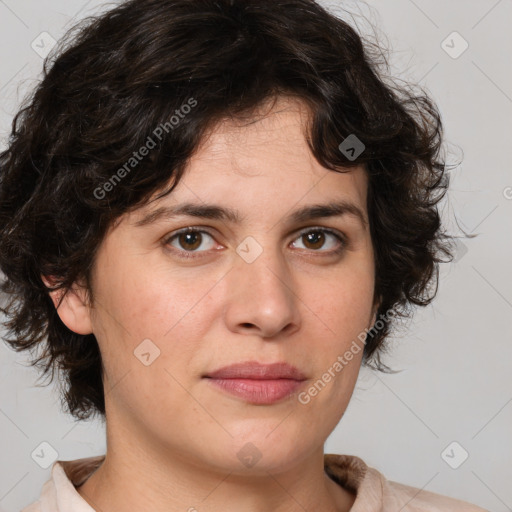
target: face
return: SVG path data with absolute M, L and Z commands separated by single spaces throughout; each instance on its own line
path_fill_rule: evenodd
M 374 259 L 367 215 L 367 177 L 362 167 L 339 173 L 323 168 L 311 155 L 302 130 L 308 114 L 302 104 L 281 98 L 272 111 L 250 123 L 223 122 L 213 130 L 190 162 L 184 178 L 171 194 L 122 218 L 108 233 L 98 251 L 93 273 L 94 305 L 85 310 L 91 330 L 99 342 L 105 369 L 107 421 L 137 438 L 139 446 L 233 473 L 244 470 L 239 457 L 246 452 L 261 458 L 252 471 L 281 471 L 291 466 L 321 447 L 346 410 L 358 374 L 363 350 L 352 351 L 353 358 L 340 367 L 335 364 L 358 340 L 358 336 L 374 322 Z M 251 388 L 249 382 L 237 382 L 248 394 L 233 394 L 205 376 L 225 366 L 248 361 L 269 364 L 283 361 L 299 369 L 305 380 L 292 384 L 290 394 L 279 395 L 287 387 L 280 384 Z M 186 203 L 202 206 L 211 205 L 237 213 L 240 219 L 163 214 L 161 208 L 176 208 Z M 350 204 L 341 214 L 298 218 L 293 214 L 311 205 Z M 61 317 L 76 331 L 79 314 L 67 315 L 64 307 Z M 150 222 L 141 221 L 158 209 L 162 213 Z

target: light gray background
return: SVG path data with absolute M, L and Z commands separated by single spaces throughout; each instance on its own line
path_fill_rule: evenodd
M 390 340 L 394 350 L 385 361 L 402 373 L 386 376 L 363 369 L 347 413 L 326 443 L 326 453 L 357 454 L 392 480 L 467 500 L 496 512 L 512 511 L 512 375 L 512 267 L 512 174 L 511 170 L 512 78 L 510 54 L 512 47 L 512 2 L 508 0 L 453 1 L 431 0 L 382 0 L 341 2 L 333 0 L 323 3 L 369 35 L 372 30 L 362 16 L 377 26 L 377 38 L 390 46 L 393 72 L 426 88 L 442 111 L 450 161 L 464 160 L 452 174 L 451 191 L 442 211 L 449 227 L 456 217 L 467 232 L 478 233 L 476 238 L 460 242 L 456 262 L 442 267 L 440 291 L 432 306 L 417 311 L 415 318 Z M 99 422 L 76 423 L 61 412 L 55 387 L 35 387 L 37 371 L 25 366 L 27 358 L 0 344 L 0 368 L 2 379 L 0 390 L 0 511 L 16 511 L 38 497 L 43 483 L 49 478 L 50 469 L 42 470 L 31 457 L 33 450 L 46 440 L 57 450 L 59 459 L 70 459 L 105 453 L 104 430 Z M 34 39 L 43 50 L 40 34 L 47 31 L 57 40 L 74 21 L 107 6 L 100 0 L 0 0 L 0 143 L 3 148 L 12 117 L 25 93 L 37 82 L 43 59 L 30 47 Z M 453 59 L 465 42 L 452 32 L 456 31 L 470 45 L 464 53 Z M 470 456 L 455 470 L 444 459 L 456 465 L 464 454 L 464 449 Z M 443 457 L 442 452 L 454 441 L 459 443 Z M 341 8 L 354 13 L 351 19 Z

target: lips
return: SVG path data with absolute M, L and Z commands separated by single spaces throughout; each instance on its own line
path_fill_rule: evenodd
M 206 375 L 206 377 L 220 379 L 243 379 L 266 380 L 289 379 L 299 381 L 305 380 L 306 376 L 295 367 L 285 362 L 279 362 L 271 364 L 263 364 L 253 361 L 248 361 L 223 367 Z
M 216 389 L 249 403 L 257 405 L 269 405 L 283 400 L 298 391 L 306 379 L 305 375 L 295 367 L 283 362 L 275 363 L 267 365 L 256 362 L 250 361 L 221 368 L 204 376 Z

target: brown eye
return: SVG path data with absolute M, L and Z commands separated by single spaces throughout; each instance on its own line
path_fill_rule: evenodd
M 182 233 L 178 235 L 178 240 L 181 247 L 187 249 L 193 250 L 197 249 L 200 245 L 202 239 L 200 234 L 197 232 L 185 232 L 187 233 Z
M 307 244 L 310 244 L 308 248 L 316 249 L 320 249 L 323 245 L 325 242 L 325 234 L 321 232 L 317 231 L 313 232 L 311 232 L 301 235 L 305 239 Z
M 198 253 L 205 252 L 213 247 L 213 237 L 207 232 L 203 230 L 188 229 L 175 233 L 166 240 L 166 244 L 168 244 L 180 253 L 194 252 Z M 206 240 L 210 239 L 210 244 L 208 247 L 207 241 L 205 246 L 205 236 L 206 234 Z M 183 257 L 189 257 L 185 253 Z M 203 250 L 196 250 L 200 248 L 201 246 Z
M 305 249 L 311 250 L 315 252 L 328 253 L 334 253 L 342 251 L 346 244 L 344 237 L 340 234 L 325 228 L 317 228 L 306 230 L 301 232 L 296 240 L 302 240 Z M 324 248 L 327 244 L 327 249 Z

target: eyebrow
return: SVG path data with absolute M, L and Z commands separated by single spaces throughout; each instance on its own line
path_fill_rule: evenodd
M 240 215 L 238 211 L 228 208 L 213 204 L 184 203 L 173 206 L 160 207 L 149 213 L 140 220 L 135 222 L 135 226 L 140 227 L 149 225 L 157 222 L 161 220 L 170 220 L 176 217 L 183 216 L 188 216 L 205 219 L 227 221 L 236 224 L 240 224 L 245 218 Z M 362 211 L 356 204 L 343 200 L 321 204 L 316 204 L 305 206 L 291 213 L 287 218 L 290 223 L 299 223 L 317 219 L 324 218 L 347 215 L 352 216 L 359 220 L 363 227 L 366 228 L 368 223 Z

